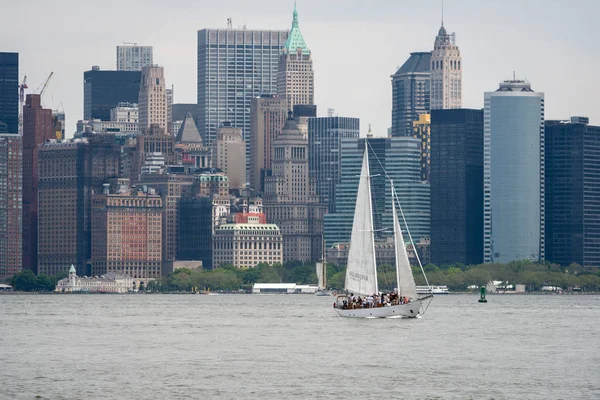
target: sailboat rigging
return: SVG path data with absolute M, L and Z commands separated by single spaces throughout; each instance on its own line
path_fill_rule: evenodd
M 399 201 L 392 180 L 387 177 L 390 183 L 393 221 L 397 285 L 396 291 L 387 295 L 379 293 L 377 278 L 377 266 L 375 250 L 375 240 L 373 222 L 373 210 L 369 169 L 368 141 L 365 141 L 365 149 L 359 181 L 347 266 L 345 284 L 346 294 L 338 295 L 333 307 L 338 314 L 343 317 L 366 318 L 416 317 L 424 313 L 424 302 L 433 298 L 432 294 L 421 297 L 417 294 L 414 277 L 407 254 L 399 221 L 396 205 Z M 398 207 L 406 227 L 406 222 L 401 207 Z M 412 238 L 407 226 L 407 232 L 412 244 Z M 425 273 L 421 265 L 421 272 Z

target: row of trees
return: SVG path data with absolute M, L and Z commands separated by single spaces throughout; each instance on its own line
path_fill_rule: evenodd
M 507 264 L 492 263 L 468 266 L 461 264 L 438 266 L 431 264 L 424 266 L 430 285 L 447 285 L 452 291 L 464 291 L 471 285 L 482 286 L 493 280 L 526 285 L 528 291 L 537 291 L 543 286 L 557 286 L 564 289 L 579 288 L 584 291 L 600 291 L 600 268 L 584 268 L 577 264 L 572 264 L 567 267 L 549 263 L 536 263 L 528 261 L 515 261 Z M 149 283 L 146 290 L 154 292 L 188 292 L 193 290 L 234 291 L 242 290 L 249 291 L 254 283 L 278 283 L 285 282 L 301 284 L 315 284 L 317 281 L 315 265 L 298 262 L 291 262 L 284 265 L 278 264 L 271 265 L 264 263 L 254 268 L 240 269 L 228 264 L 214 270 L 201 270 L 179 269 L 164 277 Z M 67 272 L 62 272 L 52 276 L 41 274 L 37 276 L 27 269 L 13 276 L 10 283 L 16 291 L 37 291 L 41 292 L 54 290 L 57 281 L 67 276 Z M 380 290 L 391 291 L 396 285 L 395 267 L 388 265 L 381 265 L 378 269 L 378 279 Z M 345 268 L 332 264 L 327 264 L 328 286 L 333 289 L 343 290 L 345 278 Z M 424 285 L 425 281 L 419 267 L 412 267 L 417 285 Z
M 578 264 L 573 263 L 568 266 L 563 266 L 548 262 L 538 263 L 525 260 L 521 261 L 515 261 L 505 264 L 491 263 L 468 266 L 457 264 L 440 267 L 430 264 L 425 267 L 429 281 L 432 285 L 442 284 L 447 285 L 452 290 L 464 290 L 470 285 L 483 285 L 493 280 L 508 282 L 512 284 L 525 284 L 528 291 L 538 291 L 544 286 L 557 286 L 564 289 L 577 288 L 587 291 L 600 291 L 600 268 L 585 268 Z M 422 283 L 422 279 L 417 280 Z
M 50 276 L 43 274 L 36 275 L 30 270 L 23 270 L 12 277 L 9 284 L 17 291 L 32 292 L 46 292 L 54 290 L 58 281 L 59 280 L 65 278 L 68 274 L 66 271 L 57 273 L 56 275 Z
M 475 265 L 456 264 L 441 266 L 430 264 L 424 267 L 430 284 L 435 285 L 447 285 L 451 291 L 466 291 L 470 285 L 483 286 L 492 281 L 501 281 L 513 284 L 525 284 L 528 291 L 538 291 L 544 286 L 557 286 L 566 290 L 570 288 L 579 288 L 584 291 L 600 291 L 600 268 L 584 268 L 576 263 L 566 267 L 550 263 L 537 263 L 529 261 L 515 261 L 507 264 L 491 263 Z M 272 265 L 260 264 L 255 268 L 247 269 L 239 269 L 229 265 L 213 270 L 200 270 L 178 269 L 165 278 L 150 283 L 148 291 L 188 291 L 193 290 L 233 291 L 242 290 L 249 291 L 254 283 L 276 283 L 287 282 L 301 284 L 315 284 L 317 280 L 314 264 L 295 262 L 283 265 L 279 264 Z M 388 291 L 396 287 L 396 278 L 395 267 L 388 265 L 381 265 L 378 269 L 378 281 L 380 289 Z M 345 267 L 327 264 L 328 286 L 333 289 L 343 290 L 345 278 Z M 419 267 L 412 267 L 417 285 L 423 285 L 426 283 Z
M 159 291 L 164 292 L 197 290 L 228 291 L 244 290 L 249 291 L 255 282 L 270 283 L 293 282 L 300 284 L 313 284 L 317 281 L 315 265 L 298 262 L 292 262 L 284 265 L 278 264 L 271 265 L 264 263 L 259 264 L 254 268 L 240 269 L 230 265 L 225 265 L 214 270 L 203 270 L 177 269 L 166 277 L 150 282 L 148 286 L 148 291 Z

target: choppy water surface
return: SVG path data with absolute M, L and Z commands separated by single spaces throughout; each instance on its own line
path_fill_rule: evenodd
M 334 298 L 299 295 L 0 295 L 0 398 L 92 399 L 97 398 L 145 399 L 190 398 L 221 399 L 353 399 L 447 399 L 547 399 L 600 398 L 598 367 L 600 363 L 600 296 L 488 296 L 489 304 L 477 304 L 477 296 L 457 295 L 437 296 L 422 320 L 361 320 L 340 318 L 330 309 Z

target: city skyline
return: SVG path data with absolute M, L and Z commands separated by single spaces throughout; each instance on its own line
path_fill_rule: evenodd
M 226 1 L 201 13 L 190 12 L 187 0 L 177 4 L 152 2 L 141 8 L 134 4 L 119 4 L 119 15 L 109 14 L 110 6 L 92 13 L 89 6 L 65 0 L 49 4 L 8 4 L 4 10 L 10 15 L 27 15 L 26 25 L 14 18 L 0 28 L 0 34 L 7 39 L 2 45 L 2 50 L 20 52 L 19 80 L 26 74 L 32 94 L 53 70 L 54 77 L 44 95 L 45 107 L 56 108 L 62 103 L 66 113 L 66 135 L 71 138 L 77 120 L 82 118 L 83 81 L 81 73 L 98 64 L 104 70 L 114 69 L 116 46 L 131 40 L 154 48 L 154 62 L 164 67 L 167 84 L 176 87 L 175 103 L 195 102 L 197 31 L 204 28 L 226 28 L 226 18 L 233 18 L 233 28 L 264 29 L 289 29 L 289 16 L 294 3 L 261 0 L 248 4 L 235 0 Z M 600 14 L 600 6 L 591 1 L 581 0 L 568 8 L 570 13 L 577 12 L 577 18 L 565 19 L 563 6 L 557 2 L 504 2 L 502 7 L 469 0 L 461 2 L 446 1 L 444 23 L 448 31 L 456 33 L 464 63 L 463 84 L 463 107 L 483 108 L 483 92 L 493 90 L 499 81 L 510 78 L 515 70 L 517 77 L 529 80 L 540 91 L 546 93 L 547 119 L 566 119 L 571 115 L 589 116 L 591 125 L 600 123 L 600 113 L 594 103 L 594 93 L 600 91 L 600 80 L 593 78 L 600 55 L 593 43 L 595 18 Z M 413 51 L 430 51 L 441 22 L 441 1 L 417 4 L 382 1 L 375 8 L 362 1 L 330 1 L 325 4 L 310 0 L 304 0 L 297 3 L 303 35 L 313 54 L 316 86 L 315 101 L 322 116 L 328 108 L 334 108 L 339 115 L 362 118 L 362 135 L 370 122 L 376 135 L 383 135 L 391 124 L 391 98 L 390 77 Z M 68 24 L 57 32 L 51 16 L 68 8 L 73 20 L 87 20 L 85 30 Z M 157 29 L 155 24 L 132 25 L 128 17 L 135 12 L 140 20 L 157 22 L 163 29 Z M 111 19 L 116 29 L 106 30 L 100 21 Z M 345 57 L 359 48 L 361 57 Z

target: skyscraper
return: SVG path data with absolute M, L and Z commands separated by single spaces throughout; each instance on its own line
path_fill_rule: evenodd
M 166 131 L 171 135 L 175 136 L 178 132 L 173 130 L 173 108 L 174 90 L 174 86 L 172 84 L 170 88 L 165 90 L 167 106 L 167 116 L 166 114 L 167 122 L 167 127 Z
M 138 98 L 140 90 L 141 71 L 118 71 L 100 70 L 99 66 L 95 66 L 90 70 L 84 72 L 84 120 L 99 119 L 105 121 L 110 121 L 110 111 L 120 103 L 124 102 L 129 103 L 138 103 Z
M 10 277 L 21 271 L 22 267 L 22 149 L 22 136 L 13 134 L 0 134 L 0 280 Z
M 308 141 L 300 131 L 290 111 L 288 118 L 281 132 L 272 143 L 273 153 L 271 165 L 271 174 L 265 178 L 265 191 L 263 199 L 263 206 L 268 222 L 276 224 L 281 230 L 284 241 L 283 253 L 285 261 L 299 260 L 304 261 L 314 261 L 322 257 L 322 244 L 321 235 L 323 231 L 323 217 L 326 207 L 319 202 L 315 192 L 314 181 L 309 175 L 308 160 Z
M 210 146 L 215 139 L 217 129 L 223 121 L 230 121 L 233 127 L 242 128 L 243 136 L 247 143 L 247 160 L 250 159 L 249 135 L 250 131 L 250 111 L 252 98 L 260 95 L 277 93 L 277 76 L 280 53 L 288 37 L 288 31 L 216 29 L 203 29 L 198 32 L 198 92 L 198 128 L 206 146 Z
M 93 266 L 89 262 L 91 255 L 91 227 L 92 221 L 91 210 L 93 193 L 102 193 L 104 183 L 110 179 L 118 177 L 120 166 L 120 147 L 114 135 L 104 134 L 90 137 L 64 140 L 48 140 L 39 147 L 38 161 L 39 165 L 39 222 L 38 226 L 39 250 L 39 265 L 38 272 L 52 275 L 61 271 L 66 271 L 71 264 L 75 265 L 78 275 L 91 275 Z
M 431 110 L 438 109 L 462 108 L 462 60 L 458 46 L 456 44 L 454 33 L 448 34 L 444 26 L 442 20 L 442 24 L 436 37 L 434 44 L 434 49 L 431 56 Z
M 93 194 L 91 212 L 91 254 L 92 274 L 101 275 L 111 272 L 127 274 L 137 281 L 142 281 L 147 285 L 149 279 L 160 278 L 162 270 L 162 198 L 151 189 L 139 190 L 129 185 L 129 179 L 115 179 L 109 184 L 105 184 L 103 192 Z
M 271 169 L 271 161 L 272 143 L 275 138 L 281 131 L 287 117 L 286 104 L 286 100 L 276 95 L 266 94 L 252 99 L 251 106 L 251 123 L 250 146 L 251 150 L 250 155 L 249 181 L 251 186 L 258 192 L 264 192 L 264 178 L 267 170 Z
M 530 83 L 519 80 L 503 81 L 496 92 L 486 92 L 484 98 L 484 262 L 507 262 L 524 259 L 544 260 L 544 114 L 544 94 L 532 91 Z
M 288 111 L 293 111 L 294 105 L 310 105 L 314 104 L 314 74 L 311 53 L 304 40 L 299 28 L 298 19 L 298 15 L 295 2 L 294 5 L 292 27 L 279 59 L 279 70 L 277 76 L 277 92 L 279 96 L 286 99 Z
M 18 53 L 14 53 L 0 52 L 0 133 L 8 133 L 15 134 L 19 133 L 18 128 L 19 101 L 18 76 Z
M 153 65 L 153 51 L 152 46 L 138 46 L 137 43 L 132 43 L 119 46 L 115 49 L 117 53 L 116 58 L 116 67 L 117 71 L 141 71 L 143 67 Z
M 316 192 L 319 197 L 321 203 L 326 204 L 330 213 L 335 212 L 335 195 L 336 185 L 340 183 L 341 157 L 341 144 L 343 139 L 358 139 L 360 130 L 360 122 L 358 118 L 332 116 L 330 117 L 308 118 L 308 142 L 309 170 L 310 176 L 315 178 L 316 184 Z
M 217 139 L 211 147 L 211 154 L 212 164 L 227 174 L 229 182 L 229 187 L 233 189 L 241 189 L 246 187 L 246 152 L 245 154 L 246 145 L 242 137 L 241 129 L 230 126 L 226 121 L 217 131 Z
M 166 133 L 168 128 L 167 119 L 168 112 L 166 87 L 163 67 L 157 66 L 146 66 L 142 68 L 141 83 L 139 89 L 138 102 L 140 131 L 145 132 L 151 125 L 155 125 L 159 127 Z
M 419 120 L 419 114 L 428 113 L 430 109 L 430 74 L 431 52 L 416 52 L 411 54 L 408 60 L 391 76 L 392 80 L 392 136 L 412 136 L 413 130 L 413 121 Z
M 569 121 L 545 121 L 545 241 L 546 247 L 545 256 L 547 260 L 564 265 L 575 263 L 585 266 L 600 266 L 600 195 L 600 126 L 589 126 L 585 118 L 574 117 Z
M 431 124 L 431 114 L 420 114 L 418 120 L 413 122 L 413 132 L 412 137 L 419 139 L 421 143 L 421 180 L 428 181 L 430 173 L 430 164 L 431 156 L 430 158 Z
M 340 160 L 341 158 L 340 183 L 336 186 L 335 199 L 335 213 L 325 214 L 325 241 L 328 248 L 335 243 L 346 243 L 350 240 L 357 194 L 360 171 L 366 143 L 369 147 L 369 160 L 370 166 L 375 237 L 379 240 L 384 240 L 393 235 L 391 200 L 391 187 L 388 177 L 392 180 L 409 228 L 416 244 L 420 239 L 429 237 L 430 225 L 430 190 L 429 183 L 420 180 L 420 141 L 411 137 L 396 137 L 380 138 L 370 137 L 366 139 L 343 139 L 341 143 Z M 405 224 L 401 221 L 402 230 L 406 233 Z M 406 242 L 409 236 L 405 236 Z
M 479 264 L 483 262 L 483 111 L 470 109 L 454 109 L 450 110 L 433 110 L 431 116 L 431 170 L 430 174 L 431 196 L 431 240 L 430 255 L 432 263 L 440 265 L 459 263 L 467 265 Z
M 50 139 L 54 139 L 52 110 L 42 108 L 40 94 L 28 94 L 23 109 L 23 267 L 37 272 L 38 265 L 37 261 L 38 251 L 37 243 L 38 239 L 38 182 L 39 178 L 38 157 L 39 145 Z

